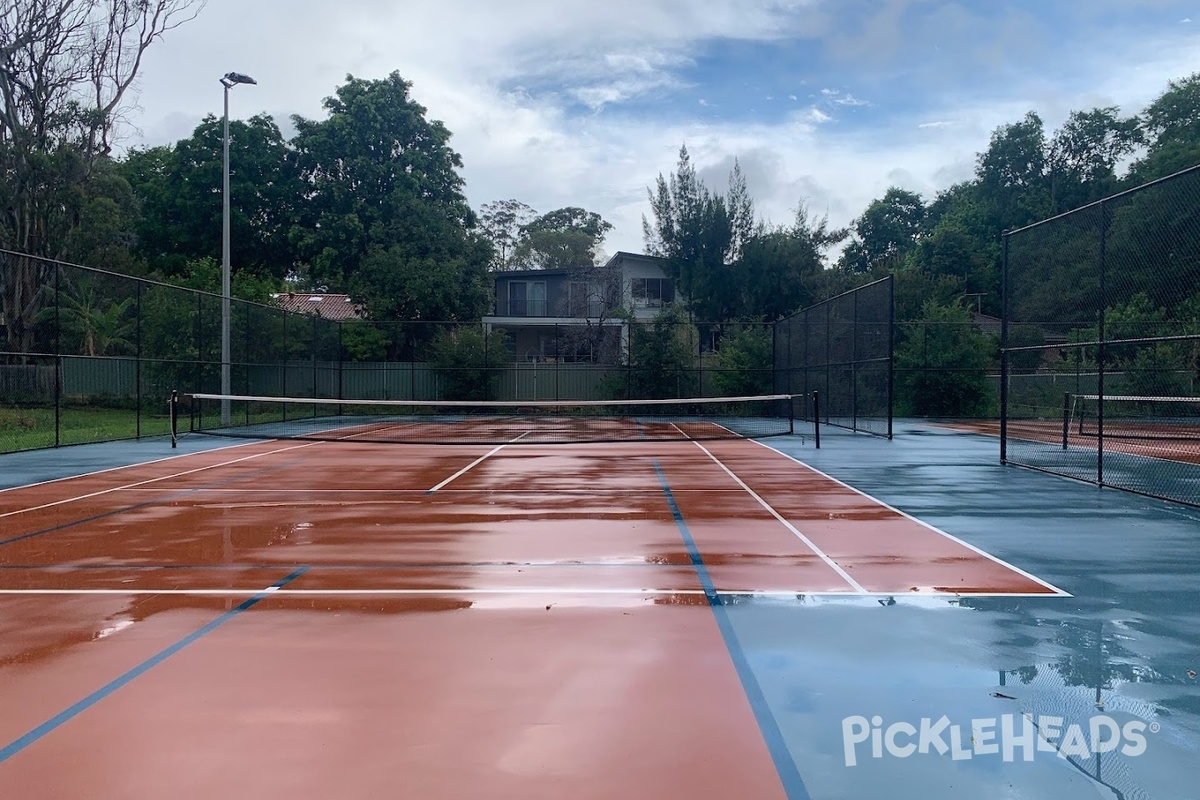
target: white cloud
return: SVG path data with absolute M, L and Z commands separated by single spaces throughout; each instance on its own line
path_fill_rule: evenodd
M 1007 85 L 989 93 L 959 93 L 914 84 L 910 110 L 888 111 L 844 89 L 823 88 L 808 106 L 792 93 L 795 111 L 775 123 L 707 117 L 721 100 L 705 86 L 686 87 L 678 76 L 712 39 L 776 40 L 817 35 L 826 21 L 817 13 L 835 6 L 813 0 L 790 6 L 774 0 L 752 0 L 715 4 L 706 0 L 508 1 L 418 0 L 398 4 L 376 0 L 345 0 L 336 7 L 325 2 L 211 0 L 199 19 L 171 33 L 150 51 L 143 72 L 141 110 L 130 117 L 141 130 L 131 140 L 158 143 L 186 137 L 205 114 L 220 114 L 219 75 L 232 69 L 254 75 L 260 85 L 235 89 L 230 100 L 235 117 L 266 110 L 283 124 L 291 113 L 320 118 L 322 101 L 350 74 L 379 78 L 395 70 L 414 83 L 413 96 L 453 132 L 452 146 L 463 155 L 468 197 L 475 207 L 492 200 L 515 197 L 543 211 L 574 204 L 599 212 L 616 226 L 606 250 L 641 250 L 641 215 L 647 213 L 646 190 L 658 174 L 673 171 L 680 143 L 686 143 L 699 170 L 711 170 L 719 191 L 734 155 L 741 159 L 760 213 L 779 223 L 788 222 L 800 202 L 844 225 L 893 183 L 927 195 L 969 177 L 992 129 L 1035 108 L 1052 128 L 1072 109 L 1114 104 L 1135 112 L 1174 79 L 1193 73 L 1200 39 L 1178 26 L 1156 41 L 1130 39 L 1123 50 L 1097 46 L 1094 58 L 1078 60 L 1071 76 L 1039 77 L 1040 65 L 1026 56 L 1007 65 Z M 869 83 L 871 65 L 915 51 L 891 46 L 895 34 L 880 22 L 853 41 L 835 36 L 822 40 L 856 92 Z M 654 112 L 653 98 L 660 94 L 682 95 L 697 113 L 693 120 Z M 872 130 L 846 130 L 837 108 L 869 107 Z M 633 97 L 651 108 L 634 116 L 620 105 Z M 881 21 L 894 19 L 906 2 L 890 0 Z M 1087 83 L 1087 92 L 1065 89 L 1069 77 Z M 582 104 L 594 114 L 568 114 L 569 104 Z

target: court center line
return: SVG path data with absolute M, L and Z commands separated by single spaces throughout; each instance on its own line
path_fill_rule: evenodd
M 696 440 L 691 440 L 693 444 L 699 448 L 747 493 L 786 528 L 806 545 L 815 554 L 830 567 L 852 587 L 857 594 L 868 594 L 867 590 L 862 586 L 829 556 L 759 495 L 702 444 Z
M 100 496 L 117 491 L 131 489 L 220 467 L 227 466 L 271 455 L 321 444 L 321 442 L 311 442 L 302 444 L 286 446 L 278 449 L 178 472 L 141 481 L 101 490 L 34 506 L 18 509 L 0 514 L 0 519 L 21 514 L 45 509 Z
M 263 589 L 236 607 L 146 660 L 7 745 L 0 749 L 0 764 L 20 752 L 173 655 L 230 620 L 301 576 L 308 568 L 300 568 L 269 587 Z
M 502 450 L 509 444 L 516 442 L 528 435 L 532 431 L 526 431 L 509 442 L 497 446 L 487 453 L 472 462 L 455 473 L 434 486 L 425 492 L 426 496 L 432 494 L 438 491 L 476 466 Z
M 966 541 L 899 509 L 804 462 L 787 453 L 755 440 L 749 440 L 755 444 L 781 456 L 820 476 L 833 482 L 935 533 L 947 538 L 976 553 L 1046 588 L 1059 597 L 1073 597 L 1070 593 Z
M 736 634 L 727 610 L 709 574 L 706 566 L 675 499 L 658 460 L 654 458 L 653 465 L 673 518 L 690 557 L 728 653 L 775 768 L 783 789 L 789 800 L 810 800 L 810 796 L 763 691 Z

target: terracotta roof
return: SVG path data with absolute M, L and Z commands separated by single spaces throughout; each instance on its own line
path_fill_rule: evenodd
M 361 318 L 365 316 L 360 308 L 353 303 L 347 294 L 339 294 L 291 292 L 272 295 L 279 306 L 292 313 L 313 314 L 326 319 L 338 321 Z

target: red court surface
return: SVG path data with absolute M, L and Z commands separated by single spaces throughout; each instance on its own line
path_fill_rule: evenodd
M 1117 432 L 1106 434 L 1104 445 L 1105 451 L 1191 464 L 1200 464 L 1200 429 L 1184 428 L 1174 430 L 1179 438 L 1151 438 L 1162 432 L 1146 431 L 1145 438 L 1129 432 L 1128 425 L 1119 427 Z M 1010 420 L 1007 432 L 1010 439 L 1042 444 L 1062 445 L 1062 420 Z M 994 436 L 1000 436 L 999 420 L 976 420 L 941 424 L 958 430 Z M 1094 451 L 1098 448 L 1098 436 L 1094 434 L 1081 434 L 1072 427 L 1068 432 L 1068 448 L 1073 450 Z
M 422 797 L 606 798 L 785 797 L 785 782 L 720 614 L 722 603 L 737 596 L 1063 596 L 1057 588 L 758 443 L 743 441 L 487 448 L 266 441 L 0 492 L 0 798 Z

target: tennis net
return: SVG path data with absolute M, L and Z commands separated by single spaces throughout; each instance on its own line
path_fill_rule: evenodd
M 530 444 L 760 438 L 794 433 L 792 395 L 621 401 L 415 401 L 261 397 L 196 393 L 176 396 L 174 435 L 184 432 L 241 438 L 298 439 L 390 443 L 467 444 Z
M 1200 441 L 1200 397 L 1146 396 L 1107 396 L 1077 394 L 1072 396 L 1069 418 L 1065 422 L 1067 430 L 1083 437 L 1098 437 L 1102 434 L 1104 438 L 1135 440 Z

